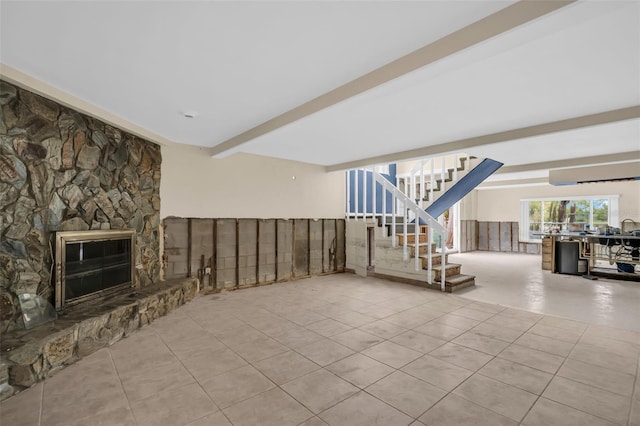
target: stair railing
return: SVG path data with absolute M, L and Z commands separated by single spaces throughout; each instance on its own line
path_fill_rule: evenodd
M 433 284 L 433 273 L 432 247 L 433 233 L 435 232 L 441 236 L 441 241 L 447 241 L 448 237 L 448 232 L 446 228 L 426 212 L 397 187 L 376 171 L 373 171 L 374 193 L 377 188 L 377 184 L 381 185 L 382 191 L 382 224 L 383 230 L 386 226 L 386 194 L 390 192 L 393 205 L 391 220 L 392 240 L 392 246 L 397 247 L 396 226 L 397 207 L 399 203 L 402 205 L 403 217 L 403 232 L 404 236 L 403 240 L 404 260 L 408 260 L 407 226 L 409 211 L 415 216 L 414 229 L 415 238 L 414 243 L 415 263 L 416 271 L 420 270 L 422 266 L 421 264 L 419 246 L 420 225 L 422 221 L 428 226 L 427 241 L 428 246 L 427 259 L 428 283 Z M 441 261 L 440 287 L 442 291 L 445 291 L 445 270 L 446 263 L 445 258 L 446 254 L 443 249 Z
M 410 171 L 408 175 L 405 179 L 405 185 L 404 192 L 410 199 L 420 201 L 425 199 L 425 195 L 429 194 L 428 201 L 434 202 L 434 188 L 439 188 L 441 194 L 447 190 L 446 179 L 451 177 L 454 183 L 458 180 L 459 176 L 458 168 L 462 165 L 462 169 L 468 172 L 470 166 L 468 154 L 457 153 L 453 154 L 432 157 L 420 160 Z M 421 183 L 419 193 L 416 189 L 417 183 Z M 449 169 L 453 170 L 452 176 L 449 176 Z M 429 184 L 428 189 L 425 183 Z M 452 167 L 448 166 L 452 163 Z

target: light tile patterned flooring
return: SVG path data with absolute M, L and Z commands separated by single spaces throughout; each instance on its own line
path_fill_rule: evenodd
M 0 425 L 136 425 L 140 426 L 287 425 L 511 425 L 640 425 L 640 385 L 637 379 L 640 350 L 640 333 L 599 326 L 505 307 L 382 280 L 342 274 L 201 297 L 108 348 L 102 349 L 0 405 Z

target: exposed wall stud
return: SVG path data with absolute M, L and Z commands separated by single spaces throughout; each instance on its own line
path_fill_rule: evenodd
M 312 219 L 307 219 L 307 275 L 311 275 L 311 223 Z
M 291 255 L 292 253 L 291 260 L 291 277 L 295 277 L 295 267 L 296 245 L 296 220 L 292 219 L 292 244 Z
M 338 265 L 337 254 L 338 250 L 337 249 L 339 241 L 338 240 L 338 219 L 334 219 L 334 235 L 335 243 L 333 257 L 333 270 L 335 273 L 338 269 Z
M 321 272 L 325 274 L 325 263 L 324 265 L 325 257 L 325 218 L 321 219 L 322 223 L 322 230 L 321 251 Z
M 279 240 L 278 231 L 278 223 L 279 219 L 274 219 L 275 233 L 275 281 L 278 281 L 278 244 Z
M 189 219 L 187 219 L 188 223 L 187 238 L 188 238 L 187 249 L 187 277 L 191 277 L 192 275 L 192 269 L 191 265 L 192 255 L 192 221 L 189 217 Z
M 240 219 L 236 219 L 235 248 L 235 254 L 236 266 L 235 270 L 236 288 L 239 288 L 240 284 L 240 265 L 239 258 L 240 260 L 239 253 L 239 227 Z
M 212 265 L 212 269 L 211 273 L 214 275 L 213 284 L 214 289 L 218 289 L 217 262 L 217 233 L 218 223 L 217 219 L 213 219 L 213 248 Z
M 260 219 L 256 219 L 256 263 L 255 267 L 256 279 L 256 284 L 260 283 L 259 273 L 260 259 Z

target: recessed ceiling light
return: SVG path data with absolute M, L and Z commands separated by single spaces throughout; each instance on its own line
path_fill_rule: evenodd
M 195 111 L 187 111 L 183 113 L 184 117 L 189 118 L 194 118 L 199 114 Z

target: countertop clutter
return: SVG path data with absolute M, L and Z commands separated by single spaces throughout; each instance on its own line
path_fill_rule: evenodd
M 543 239 L 542 248 L 542 269 L 558 273 L 564 273 L 577 275 L 594 276 L 598 275 L 610 278 L 640 281 L 640 275 L 636 271 L 640 264 L 640 230 L 623 231 L 619 229 L 610 229 L 609 232 L 599 233 L 583 231 L 579 232 L 545 233 L 541 235 Z

